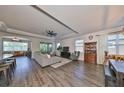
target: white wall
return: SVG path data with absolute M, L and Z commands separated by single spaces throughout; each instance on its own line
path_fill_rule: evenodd
M 31 41 L 32 57 L 33 57 L 33 55 L 35 51 L 39 51 L 40 47 L 40 42 L 49 42 L 53 43 L 54 46 L 54 44 L 53 40 L 43 39 L 34 37 L 21 35 L 9 33 L 4 32 L 0 32 L 0 51 L 2 51 L 2 36 L 14 36 L 28 39 Z
M 79 35 L 75 37 L 64 39 L 57 42 L 60 42 L 62 46 L 69 46 L 70 52 L 73 52 L 75 49 L 75 40 L 78 40 L 83 39 L 85 43 L 86 42 L 97 42 L 98 41 L 97 36 L 98 35 L 105 34 L 106 33 L 107 34 L 108 33 L 120 31 L 121 31 L 123 27 L 124 26 L 120 27 L 109 29 L 96 32 L 87 34 L 85 35 Z M 82 54 L 80 55 L 79 60 L 84 60 L 84 53 L 80 53 Z M 91 40 L 89 40 L 89 36 L 92 35 L 93 37 L 93 39 Z M 98 51 L 99 51 L 98 47 L 97 50 Z M 98 62 L 97 62 L 98 64 L 100 63 Z

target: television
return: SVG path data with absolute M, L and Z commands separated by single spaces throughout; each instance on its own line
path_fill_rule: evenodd
M 63 47 L 63 52 L 69 52 L 69 47 Z

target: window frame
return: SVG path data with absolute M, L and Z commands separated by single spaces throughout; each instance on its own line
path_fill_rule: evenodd
M 59 41 L 56 45 L 56 49 L 60 47 L 61 45 L 61 43 Z M 58 45 L 59 43 L 59 47 Z
M 109 46 L 115 46 L 116 49 L 115 52 L 116 52 L 116 54 L 118 54 L 118 55 L 124 55 L 124 54 L 121 54 L 119 53 L 119 46 L 124 46 L 124 44 L 119 44 L 119 43 L 121 40 L 124 40 L 124 38 L 119 38 L 119 35 L 123 33 L 117 33 L 117 34 L 113 34 L 113 35 L 116 35 L 116 39 L 112 39 L 110 40 L 109 39 L 107 40 L 107 47 L 109 47 Z M 109 41 L 115 41 L 115 44 L 109 45 Z M 109 48 L 108 48 L 108 51 L 109 51 Z M 112 35 L 112 34 L 111 34 Z M 109 36 L 109 35 L 108 35 Z
M 9 52 L 22 51 L 28 51 L 29 46 L 29 42 L 21 41 L 23 42 L 17 41 L 6 40 L 2 40 L 2 51 L 5 52 Z M 21 43 L 26 43 L 27 45 L 27 49 L 25 50 L 15 50 L 13 47 L 13 50 L 5 51 L 4 48 L 4 42 L 11 42 L 14 43 L 14 42 L 18 43 L 16 42 Z
M 40 51 L 44 54 L 50 54 L 52 52 L 53 48 L 53 43 L 45 42 L 40 42 L 40 47 L 39 45 Z M 45 50 L 44 52 L 41 48 L 41 44 L 43 44 L 47 46 L 47 51 Z M 50 50 L 49 44 L 50 45 L 52 45 Z
M 75 45 L 74 49 L 75 47 L 75 51 L 77 51 L 76 48 L 79 47 L 77 48 L 82 48 L 82 51 L 78 50 L 79 51 L 82 53 L 84 52 L 84 40 L 82 39 L 79 39 L 75 40 L 75 44 L 74 42 Z M 76 41 L 83 41 L 83 43 L 77 43 L 78 44 L 79 44 L 77 47 L 76 43 Z

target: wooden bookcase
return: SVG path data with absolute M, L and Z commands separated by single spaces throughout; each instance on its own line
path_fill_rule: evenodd
M 84 44 L 84 62 L 92 63 L 96 64 L 97 58 L 97 46 L 96 48 L 97 43 L 95 42 L 88 42 Z

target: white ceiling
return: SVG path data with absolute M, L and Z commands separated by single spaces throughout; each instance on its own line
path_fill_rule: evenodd
M 112 6 L 104 6 L 100 5 L 102 6 L 94 5 L 95 6 L 91 5 L 80 5 L 76 6 L 78 5 L 73 6 L 75 5 L 69 6 L 61 6 L 57 5 L 59 6 L 38 6 L 40 7 L 44 10 L 51 14 L 52 15 L 66 24 L 74 29 L 80 33 L 85 33 L 97 31 L 105 29 L 110 28 L 116 27 L 124 25 L 124 6 L 116 6 L 118 5 Z
M 120 26 L 124 25 L 124 6 L 88 6 L 84 5 L 68 6 L 59 6 L 61 5 L 55 6 L 48 6 L 50 5 L 44 6 L 41 5 L 37 7 L 39 7 L 53 16 L 65 24 L 78 32 L 80 33 L 78 34 L 84 34 L 97 31 Z M 68 35 L 72 33 L 75 34 L 70 30 L 52 19 L 44 14 L 38 11 L 32 7 L 30 6 L 2 6 L 1 4 L 0 9 L 0 21 L 1 21 L 5 22 L 8 27 L 13 28 L 20 30 L 26 31 L 32 33 L 38 34 L 40 35 L 45 34 L 45 31 L 50 30 L 52 30 L 58 33 L 59 34 L 58 37 L 60 37 L 64 35 Z
M 58 33 L 59 35 L 57 36 L 60 36 L 68 34 L 71 32 L 70 30 L 57 22 L 40 12 L 33 8 L 34 7 L 28 6 L 0 6 L 0 21 L 6 22 L 4 23 L 10 28 L 18 29 L 19 30 L 26 31 L 32 33 L 38 34 L 39 35 L 46 34 L 47 29 L 48 30 L 52 30 Z

